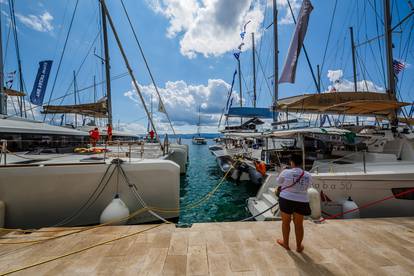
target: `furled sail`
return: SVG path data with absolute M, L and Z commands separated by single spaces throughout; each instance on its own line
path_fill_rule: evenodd
M 42 114 L 64 114 L 68 113 L 75 114 L 80 114 L 80 115 L 96 117 L 100 118 L 104 118 L 108 117 L 107 101 L 105 97 L 95 103 L 92 103 L 72 105 L 47 105 L 43 106 Z
M 297 64 L 301 50 L 307 30 L 310 14 L 313 10 L 313 6 L 309 0 L 304 0 L 302 4 L 294 35 L 292 39 L 281 76 L 278 83 L 295 83 L 296 70 Z

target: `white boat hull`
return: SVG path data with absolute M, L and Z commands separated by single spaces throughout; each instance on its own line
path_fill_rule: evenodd
M 377 171 L 340 173 L 326 173 L 312 174 L 313 180 L 313 187 L 324 194 L 331 202 L 322 202 L 322 209 L 325 218 L 342 212 L 342 204 L 350 197 L 360 208 L 359 213 L 361 218 L 390 217 L 395 217 L 414 216 L 414 200 L 393 198 L 393 193 L 392 189 L 399 189 L 402 191 L 414 188 L 414 171 L 412 164 L 407 163 L 399 165 L 405 168 L 397 172 L 384 169 L 387 165 L 377 166 Z M 253 215 L 257 215 L 278 202 L 274 193 L 276 182 L 276 176 L 272 174 L 272 177 L 267 179 L 256 196 L 248 200 L 248 209 Z M 269 211 L 264 214 L 259 216 L 256 220 L 270 220 L 279 218 L 279 213 Z M 275 207 L 273 211 L 277 211 L 279 207 Z M 338 208 L 332 208 L 335 204 Z M 395 194 L 400 191 L 394 191 Z
M 85 204 L 97 188 L 109 164 L 60 164 L 45 166 L 14 166 L 0 167 L 0 200 L 6 204 L 6 228 L 35 228 L 55 225 L 74 214 L 80 207 Z M 141 160 L 143 161 L 121 164 L 131 183 L 135 184 L 140 195 L 148 206 L 179 210 L 180 168 L 176 163 L 165 160 Z M 117 193 L 130 209 L 131 213 L 142 208 L 131 189 L 125 182 L 122 177 L 115 172 L 104 188 L 98 189 L 99 195 L 92 205 L 87 209 L 82 211 L 79 216 L 66 225 L 85 225 L 98 223 L 100 214 Z M 158 220 L 149 213 L 145 213 L 129 220 L 129 223 L 142 223 Z M 159 214 L 168 220 L 179 217 L 179 211 L 169 213 Z M 113 164 L 109 171 L 115 166 Z

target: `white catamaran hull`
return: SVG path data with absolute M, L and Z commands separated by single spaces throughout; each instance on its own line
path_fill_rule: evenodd
M 371 173 L 355 173 L 333 174 L 328 173 L 313 175 L 313 185 L 318 191 L 322 191 L 326 198 L 332 201 L 341 204 L 350 197 L 360 207 L 387 198 L 414 187 L 414 171 L 395 174 L 385 172 Z M 392 198 L 372 205 L 359 210 L 361 217 L 385 217 L 408 216 L 414 216 L 414 200 Z M 322 210 L 325 204 L 329 205 L 326 201 L 322 203 Z M 328 212 L 327 207 L 324 212 Z M 329 217 L 329 214 L 324 215 Z
M 16 166 L 0 167 L 0 200 L 6 204 L 6 227 L 11 228 L 19 227 L 24 228 L 33 228 L 56 225 L 76 213 L 75 218 L 65 225 L 85 225 L 98 223 L 101 213 L 118 192 L 120 197 L 127 205 L 131 213 L 143 207 L 131 189 L 126 183 L 120 174 L 115 171 L 109 181 L 105 184 L 115 165 L 111 165 L 106 178 L 102 181 L 109 164 L 94 164 L 71 164 Z M 178 165 L 168 160 L 144 160 L 133 163 L 123 163 L 122 167 L 128 177 L 130 184 L 135 184 L 139 194 L 148 206 L 176 210 L 178 211 L 160 214 L 163 218 L 172 219 L 179 217 L 179 207 L 180 169 Z M 159 220 L 147 212 L 129 220 L 129 223 L 141 223 Z M 80 209 L 87 201 L 92 202 L 89 208 Z
M 360 217 L 364 218 L 383 217 L 414 216 L 414 197 L 412 193 L 406 195 L 408 199 L 396 198 L 390 198 L 394 195 L 414 188 L 414 165 L 410 162 L 399 165 L 399 169 L 396 171 L 386 164 L 377 165 L 375 170 L 366 172 L 326 173 L 312 174 L 313 180 L 313 185 L 322 195 L 322 209 L 325 217 L 343 212 L 342 205 L 349 197 L 355 202 L 358 207 L 364 207 L 359 210 Z M 276 175 L 273 174 L 268 177 L 255 197 L 249 198 L 248 203 L 248 209 L 254 215 L 260 214 L 270 207 L 276 204 L 274 208 L 257 217 L 256 220 L 270 220 L 279 219 L 280 214 L 277 203 L 277 199 L 274 193 L 276 185 Z M 388 198 L 391 199 L 381 201 Z

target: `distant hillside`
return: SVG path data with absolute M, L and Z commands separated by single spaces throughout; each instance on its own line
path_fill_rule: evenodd
M 221 134 L 219 133 L 200 133 L 201 137 L 208 139 L 212 139 L 216 138 L 221 137 Z M 181 137 L 183 139 L 193 139 L 191 138 L 195 136 L 198 134 L 177 134 L 176 136 L 174 135 L 170 135 L 168 136 L 172 138 Z
M 178 137 L 181 137 L 181 139 L 190 139 L 199 134 L 176 134 L 178 135 L 169 134 L 169 138 L 174 139 Z M 212 139 L 217 138 L 222 136 L 222 134 L 218 133 L 200 133 L 201 137 L 208 139 Z M 147 135 L 143 134 L 138 134 L 139 137 L 144 137 Z M 160 136 L 162 140 L 164 138 L 165 134 L 162 134 Z

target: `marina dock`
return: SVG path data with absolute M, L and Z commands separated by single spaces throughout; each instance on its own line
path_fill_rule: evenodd
M 30 266 L 12 275 L 182 275 L 411 275 L 414 271 L 414 218 L 384 218 L 378 219 L 333 220 L 318 224 L 309 221 L 305 221 L 305 251 L 300 254 L 295 251 L 293 235 L 290 242 L 291 251 L 287 251 L 276 244 L 275 240 L 281 237 L 281 222 L 245 222 L 203 223 L 195 224 L 188 228 L 177 228 L 173 224 L 121 226 L 108 226 L 90 229 L 79 232 L 80 228 L 48 228 L 29 234 L 14 232 L 1 237 L 0 242 L 5 243 L 49 239 L 37 244 L 0 244 L 0 276 Z M 65 235 L 75 231 L 79 233 Z

